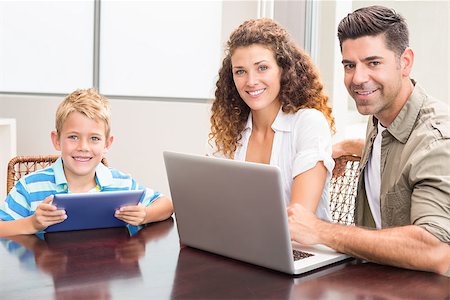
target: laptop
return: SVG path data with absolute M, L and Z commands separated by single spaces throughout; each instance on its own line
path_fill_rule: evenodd
M 46 232 L 68 231 L 90 229 L 117 227 L 125 227 L 127 223 L 114 217 L 115 210 L 123 206 L 132 205 L 136 205 L 144 194 L 144 190 L 135 190 L 133 191 L 117 191 L 109 192 L 87 193 L 59 194 L 54 195 L 52 204 L 58 207 L 58 209 L 65 209 L 68 218 L 62 222 L 47 227 Z
M 301 274 L 345 259 L 349 257 L 323 245 L 303 246 L 291 242 L 288 227 L 286 206 L 283 197 L 281 174 L 278 167 L 268 165 L 166 151 L 163 153 L 180 240 L 185 245 L 264 267 L 290 274 Z

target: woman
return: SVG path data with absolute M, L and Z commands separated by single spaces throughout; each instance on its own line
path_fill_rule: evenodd
M 276 165 L 281 169 L 286 205 L 299 203 L 325 220 L 331 220 L 328 204 L 328 189 L 334 163 L 331 154 L 331 133 L 334 129 L 334 120 L 318 74 L 309 56 L 292 41 L 285 29 L 269 18 L 245 21 L 231 34 L 216 86 L 215 98 L 212 107 L 210 142 L 210 155 L 238 160 Z

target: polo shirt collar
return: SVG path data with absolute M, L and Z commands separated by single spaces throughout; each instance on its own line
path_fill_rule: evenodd
M 67 181 L 65 176 L 64 171 L 62 160 L 62 159 L 60 156 L 55 162 L 53 165 L 53 169 L 55 178 L 55 181 L 56 185 L 60 186 L 61 185 L 67 185 Z
M 99 164 L 96 168 L 96 177 L 97 183 L 99 186 L 101 190 L 105 187 L 111 185 L 113 180 L 113 177 L 110 169 L 101 163 L 99 163 Z
M 96 180 L 97 184 L 102 191 L 103 187 L 111 185 L 113 178 L 110 169 L 101 163 L 96 167 L 95 173 L 96 171 Z M 60 156 L 53 165 L 53 168 L 55 176 L 55 181 L 56 185 L 61 186 L 67 186 L 67 180 L 64 173 L 63 162 Z
M 425 92 L 420 86 L 416 84 L 414 88 L 412 93 L 403 107 L 397 116 L 392 123 L 387 129 L 390 133 L 393 136 L 402 143 L 406 143 L 413 129 L 415 123 L 425 100 L 426 96 Z

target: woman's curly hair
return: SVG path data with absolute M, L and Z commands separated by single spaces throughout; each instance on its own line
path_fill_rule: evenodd
M 227 43 L 226 56 L 219 71 L 219 78 L 216 84 L 215 99 L 212 104 L 211 129 L 209 136 L 209 142 L 214 141 L 217 152 L 221 152 L 226 157 L 233 158 L 249 115 L 250 109 L 240 96 L 237 90 L 233 79 L 231 57 L 237 48 L 250 46 L 254 44 L 262 45 L 273 51 L 277 64 L 282 70 L 280 90 L 278 97 L 284 113 L 294 113 L 303 108 L 314 108 L 322 112 L 325 116 L 333 133 L 334 131 L 334 120 L 331 109 L 328 104 L 328 97 L 324 94 L 323 86 L 318 73 L 310 57 L 300 48 L 291 39 L 287 31 L 274 21 L 267 18 L 244 21 L 231 35 Z

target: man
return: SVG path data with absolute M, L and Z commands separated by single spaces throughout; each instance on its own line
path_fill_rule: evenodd
M 344 80 L 349 94 L 354 98 L 358 111 L 364 115 L 370 115 L 365 145 L 361 161 L 361 173 L 356 201 L 355 218 L 356 227 L 322 222 L 300 205 L 294 205 L 288 209 L 290 231 L 292 239 L 304 244 L 324 244 L 339 251 L 366 260 L 411 269 L 428 271 L 450 275 L 450 118 L 448 107 L 427 95 L 425 91 L 409 77 L 414 62 L 414 53 L 408 46 L 408 30 L 404 19 L 393 10 L 378 5 L 357 10 L 340 21 L 338 32 L 345 75 Z M 342 144 L 338 152 L 345 153 L 346 145 Z

